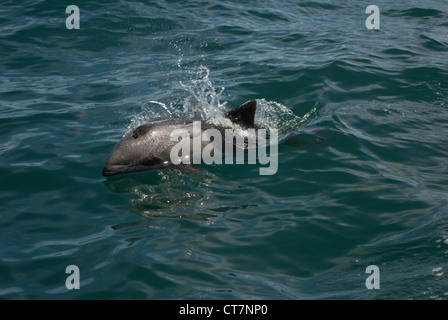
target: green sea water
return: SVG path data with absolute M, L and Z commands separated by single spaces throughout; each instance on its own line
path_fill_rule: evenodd
M 68 2 L 23 0 L 0 3 L 0 299 L 448 299 L 448 1 L 304 1 L 282 0 L 240 1 L 111 1 L 79 2 L 79 29 L 66 28 Z M 279 129 L 283 136 L 278 147 L 278 172 L 270 176 L 259 175 L 259 165 L 201 165 L 198 173 L 160 170 L 104 178 L 100 173 L 112 149 L 126 132 L 147 121 L 172 117 L 213 114 L 215 109 L 229 110 L 250 99 L 257 99 L 259 107 L 256 118 L 258 125 Z M 373 3 L 379 8 L 379 31 L 366 28 L 366 7 Z M 72 265 L 79 267 L 80 288 L 68 290 L 66 267 Z M 371 282 L 366 268 L 377 265 L 378 277 Z M 369 289 L 365 282 L 378 284 L 379 288 Z

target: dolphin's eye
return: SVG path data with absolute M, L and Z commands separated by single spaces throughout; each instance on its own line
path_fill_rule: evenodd
M 149 159 L 150 158 L 146 159 L 142 162 L 141 161 L 141 165 L 148 166 L 153 166 L 161 163 L 162 161 L 158 158 L 153 158 Z
M 146 160 L 141 164 L 145 166 L 150 166 L 154 165 L 155 162 L 151 159 L 148 159 Z

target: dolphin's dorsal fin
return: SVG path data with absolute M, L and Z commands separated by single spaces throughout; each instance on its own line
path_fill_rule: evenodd
M 256 100 L 251 100 L 246 102 L 238 107 L 226 113 L 225 116 L 233 122 L 238 124 L 245 129 L 250 128 L 255 128 L 254 122 L 256 107 Z

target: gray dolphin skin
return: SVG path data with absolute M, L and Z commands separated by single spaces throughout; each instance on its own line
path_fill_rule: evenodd
M 118 143 L 112 151 L 102 172 L 103 176 L 107 177 L 120 174 L 167 168 L 174 166 L 170 158 L 170 153 L 172 149 L 177 143 L 176 141 L 171 141 L 170 136 L 173 131 L 177 129 L 184 129 L 193 137 L 193 120 L 189 119 L 168 119 L 164 120 L 151 122 L 140 126 L 125 135 Z M 250 100 L 238 107 L 226 113 L 225 117 L 230 120 L 230 125 L 237 125 L 244 129 L 253 129 L 256 106 L 256 100 Z M 227 127 L 207 123 L 203 119 L 201 122 L 201 130 L 216 129 L 223 133 Z M 201 146 L 202 150 L 207 144 L 213 143 L 209 141 L 201 141 Z

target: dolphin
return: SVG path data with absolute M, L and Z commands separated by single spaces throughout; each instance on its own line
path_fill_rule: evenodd
M 177 129 L 183 129 L 190 134 L 190 139 L 194 133 L 193 119 L 170 119 L 151 122 L 140 126 L 125 135 L 118 143 L 111 153 L 102 171 L 103 176 L 107 177 L 120 174 L 167 168 L 179 165 L 172 162 L 170 155 L 171 151 L 177 142 L 170 139 L 171 133 Z M 244 130 L 249 129 L 255 129 L 254 122 L 256 107 L 256 100 L 251 100 L 244 103 L 238 107 L 224 114 L 225 121 L 221 125 L 208 123 L 206 120 L 200 120 L 202 133 L 208 129 L 215 129 L 222 133 L 227 128 L 238 127 Z M 201 149 L 203 149 L 209 144 L 214 142 L 211 138 L 209 141 L 201 141 Z M 193 158 L 193 153 L 186 157 Z

